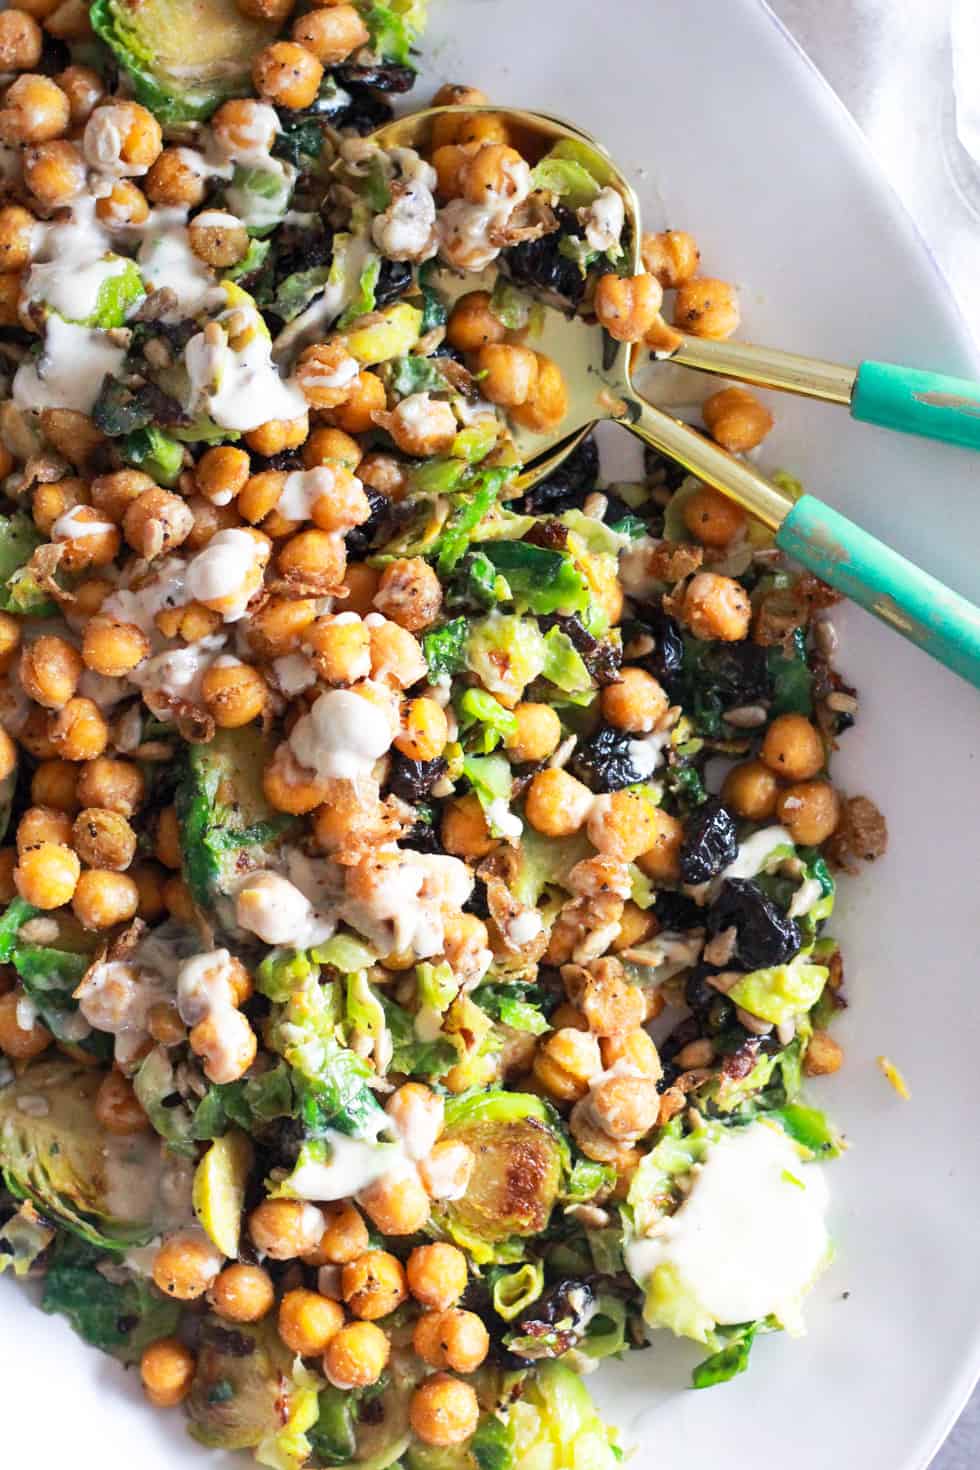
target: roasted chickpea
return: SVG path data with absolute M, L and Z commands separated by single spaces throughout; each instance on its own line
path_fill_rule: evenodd
M 114 183 L 110 192 L 99 198 L 96 204 L 96 215 L 104 222 L 113 227 L 119 227 L 142 224 L 148 219 L 149 205 L 146 196 L 140 188 L 130 180 L 122 179 Z
M 658 316 L 663 298 L 662 288 L 655 278 L 646 274 L 630 277 L 620 277 L 611 272 L 600 277 L 595 289 L 594 308 L 599 322 L 615 340 L 623 342 L 638 342 L 643 338 Z
M 82 861 L 92 867 L 123 871 L 128 868 L 136 852 L 136 835 L 125 816 L 111 810 L 96 808 L 87 808 L 78 813 L 72 829 L 72 844 Z
M 835 788 L 826 780 L 810 780 L 793 784 L 780 793 L 776 805 L 776 817 L 788 830 L 795 844 L 802 846 L 817 846 L 826 840 L 836 828 L 840 819 L 840 800 Z
M 348 594 L 343 604 L 344 610 L 356 613 L 362 617 L 367 616 L 373 610 L 373 600 L 380 583 L 380 572 L 364 563 L 348 563 L 342 585 Z
M 143 1351 L 140 1361 L 140 1374 L 146 1396 L 156 1407 L 171 1407 L 180 1403 L 190 1391 L 195 1373 L 195 1360 L 191 1350 L 174 1337 L 160 1339 L 148 1345 Z
M 0 209 L 0 273 L 18 272 L 30 264 L 32 233 L 37 223 L 35 216 L 21 205 L 9 204 Z M 12 12 L 0 12 L 0 14 L 9 14 Z
M 370 1386 L 378 1380 L 386 1367 L 390 1353 L 390 1343 L 383 1330 L 372 1322 L 358 1321 L 344 1326 L 329 1342 L 323 1357 L 323 1371 L 327 1379 L 333 1386 L 346 1391 Z
M 512 711 L 518 725 L 515 734 L 504 740 L 504 745 L 514 763 L 538 762 L 547 759 L 557 748 L 561 740 L 561 722 L 555 710 L 549 705 L 522 701 Z
M 96 617 L 87 623 L 83 636 L 82 659 L 86 667 L 105 677 L 120 677 L 134 669 L 150 652 L 150 641 L 138 626 L 103 617 Z
M 13 875 L 19 895 L 37 908 L 47 910 L 58 908 L 70 901 L 79 879 L 80 865 L 77 855 L 64 844 L 43 842 L 21 853 Z
M 370 623 L 372 678 L 405 690 L 423 677 L 426 671 L 426 665 L 420 644 L 413 634 L 392 621 L 385 619 L 382 623 Z
M 12 82 L 4 94 L 0 115 L 0 137 L 4 142 L 28 144 L 46 142 L 63 136 L 69 125 L 69 108 L 68 99 L 55 82 L 47 76 L 31 73 L 23 73 Z
M 491 402 L 507 408 L 525 403 L 531 398 L 536 387 L 539 369 L 538 356 L 530 348 L 492 342 L 480 348 L 477 354 L 477 370 L 481 375 L 481 392 Z
M 435 700 L 425 697 L 407 701 L 402 710 L 402 726 L 400 734 L 394 740 L 394 747 L 409 759 L 415 761 L 432 761 L 442 754 L 448 739 L 448 723 L 445 711 Z
M 6 731 L 0 728 L 0 780 L 4 780 L 16 770 L 18 758 L 17 745 Z
M 412 1296 L 424 1306 L 442 1311 L 454 1304 L 467 1288 L 468 1268 L 466 1256 L 459 1248 L 446 1242 L 434 1242 L 413 1248 L 406 1265 L 406 1276 L 408 1288 Z
M 450 201 L 461 196 L 463 172 L 475 148 L 452 143 L 441 145 L 435 148 L 431 155 L 431 164 L 435 170 L 437 178 L 436 195 L 443 201 Z M 447 120 L 437 119 L 436 124 Z
M 481 805 L 475 793 L 471 792 L 448 801 L 443 808 L 441 824 L 441 839 L 446 851 L 452 855 L 470 860 L 476 860 L 485 856 L 495 847 L 496 841 L 491 834 Z
M 656 1078 L 625 1075 L 615 1075 L 597 1083 L 590 1096 L 589 1105 L 592 1118 L 610 1137 L 618 1140 L 633 1141 L 648 1133 L 657 1123 L 660 1107 L 660 1095 L 657 1089 Z
M 371 504 L 359 480 L 342 463 L 327 467 L 321 466 L 305 473 L 313 477 L 315 487 L 319 492 L 313 500 L 310 513 L 313 522 L 321 531 L 345 533 L 366 522 L 371 514 Z
M 370 34 L 359 12 L 350 4 L 335 4 L 313 10 L 295 20 L 291 32 L 293 40 L 310 52 L 325 66 L 334 66 L 344 61 L 351 53 L 369 42 Z
M 617 1062 L 622 1062 L 633 1072 L 658 1080 L 662 1075 L 663 1069 L 656 1046 L 647 1031 L 639 1026 L 631 1030 L 602 1038 L 600 1042 L 600 1049 L 603 1067 L 608 1070 L 614 1068 Z
M 574 1101 L 586 1095 L 592 1079 L 598 1075 L 602 1068 L 598 1039 L 587 1031 L 576 1028 L 564 1028 L 550 1032 L 541 1042 L 535 1055 L 532 1071 L 535 1078 L 550 1096 L 562 1101 Z
M 407 1172 L 395 1177 L 383 1177 L 367 1187 L 358 1197 L 359 1203 L 378 1230 L 387 1235 L 411 1235 L 422 1229 L 430 1216 L 430 1200 L 416 1172 Z
M 208 209 L 189 221 L 188 234 L 191 247 L 197 257 L 215 269 L 223 269 L 236 264 L 243 259 L 248 250 L 249 238 L 246 226 L 234 216 L 224 211 Z
M 212 1243 L 202 1234 L 182 1232 L 170 1236 L 163 1241 L 153 1261 L 152 1274 L 154 1282 L 161 1292 L 179 1300 L 193 1300 L 203 1296 L 214 1280 L 221 1268 L 221 1257 Z
M 427 393 L 413 393 L 402 399 L 391 413 L 375 414 L 376 422 L 385 428 L 399 448 L 406 454 L 421 457 L 428 457 L 449 451 L 459 429 L 453 410 L 448 402 L 433 398 Z
M 723 549 L 743 532 L 746 522 L 746 512 L 732 500 L 712 488 L 705 486 L 698 490 L 685 501 L 682 512 L 683 521 L 689 531 L 701 544 L 714 549 Z
M 270 1312 L 275 1302 L 275 1290 L 270 1276 L 262 1267 L 241 1262 L 235 1262 L 225 1267 L 215 1279 L 208 1293 L 208 1301 L 216 1313 L 226 1320 L 236 1322 L 258 1322 Z
M 213 1083 L 226 1084 L 239 1080 L 254 1062 L 257 1052 L 257 1039 L 246 1016 L 236 1010 L 217 1019 L 214 1015 L 210 1015 L 193 1027 L 188 1037 L 192 1051 L 203 1060 L 205 1074 Z M 193 903 L 190 902 L 191 915 L 177 915 L 186 922 L 193 922 Z M 167 887 L 176 882 L 182 880 L 170 880 Z
M 115 589 L 113 584 L 101 577 L 89 577 L 75 587 L 75 600 L 68 614 L 69 620 L 76 618 L 84 630 L 88 620 L 96 615 L 107 598 Z
M 0 613 L 0 675 L 8 672 L 15 662 L 21 638 L 21 627 L 19 619 L 8 613 Z
M 369 1248 L 369 1233 L 366 1223 L 354 1205 L 349 1200 L 323 1205 L 324 1228 L 318 1244 L 303 1256 L 304 1263 L 316 1266 L 328 1264 L 344 1265 L 363 1255 Z
M 53 1042 L 52 1033 L 33 1015 L 33 1006 L 20 990 L 11 990 L 0 996 L 0 1052 L 13 1061 L 28 1061 L 42 1054 Z M 29 1024 L 21 1024 L 31 1017 Z
M 96 930 L 106 929 L 133 918 L 138 908 L 138 889 L 132 879 L 125 874 L 105 869 L 89 869 L 80 875 L 72 899 L 73 912 L 85 928 Z
M 52 807 L 34 806 L 25 810 L 18 823 L 16 833 L 16 842 L 18 853 L 22 853 L 28 848 L 36 846 L 43 842 L 64 845 L 72 845 L 72 823 L 69 814 Z
M 110 757 L 100 757 L 87 762 L 77 769 L 77 801 L 84 806 L 104 808 L 129 818 L 141 807 L 145 797 L 145 780 L 139 766 L 133 762 Z M 177 846 L 177 867 L 180 863 L 179 840 Z M 176 816 L 174 812 L 173 821 L 176 827 Z M 173 813 L 173 807 L 166 809 Z
M 219 445 L 206 450 L 195 466 L 194 477 L 197 488 L 204 497 L 216 505 L 223 506 L 229 504 L 241 491 L 250 476 L 250 461 L 247 452 L 230 445 Z
M 653 839 L 648 848 L 637 857 L 637 864 L 646 875 L 660 883 L 672 883 L 680 880 L 680 850 L 684 836 L 683 824 L 677 819 L 659 808 L 655 808 L 654 829 Z
M 113 172 L 135 176 L 145 174 L 162 152 L 162 128 L 153 113 L 139 103 L 119 98 L 115 98 L 93 110 L 85 128 L 83 138 L 83 150 L 87 159 L 96 167 L 109 167 Z
M 439 1369 L 448 1368 L 460 1373 L 473 1373 L 484 1360 L 489 1350 L 489 1336 L 483 1321 L 476 1313 L 453 1307 L 441 1310 L 425 1312 L 418 1320 L 413 1337 L 414 1350 L 428 1366 Z
M 296 583 L 306 591 L 316 590 L 319 595 L 327 595 L 341 583 L 346 567 L 346 550 L 343 538 L 340 534 L 311 528 L 292 536 L 280 546 L 277 556 L 279 570 L 284 580 Z
M 286 1292 L 280 1301 L 277 1323 L 279 1337 L 291 1351 L 302 1356 L 311 1356 L 323 1353 L 329 1343 L 344 1325 L 344 1312 L 339 1303 L 314 1291 L 298 1288 Z
M 203 200 L 207 190 L 207 172 L 202 160 L 198 164 L 198 156 L 188 149 L 180 147 L 168 147 L 163 149 L 146 174 L 144 185 L 147 196 L 154 204 L 167 207 L 197 207 Z
M 56 521 L 51 531 L 52 540 L 60 544 L 62 550 L 59 569 L 72 574 L 91 566 L 99 567 L 110 564 L 118 555 L 121 539 L 117 527 L 93 507 L 82 504 L 71 511 L 71 522 L 67 527 Z
M 315 621 L 317 604 L 315 599 L 272 597 L 250 619 L 248 632 L 251 645 L 264 658 L 273 658 L 295 650 Z
M 374 414 L 385 410 L 387 400 L 384 385 L 376 373 L 363 369 L 350 386 L 350 390 L 344 402 L 330 411 L 330 418 L 335 425 L 351 435 L 364 433 L 374 427 Z
M 446 331 L 447 340 L 451 346 L 462 352 L 476 352 L 485 345 L 502 343 L 506 334 L 506 328 L 490 308 L 491 295 L 485 291 L 473 291 L 464 295 L 457 300 L 449 316 Z
M 700 259 L 700 253 L 693 237 L 684 231 L 667 230 L 656 234 L 646 233 L 642 237 L 641 252 L 645 269 L 655 277 L 663 289 L 674 289 L 691 280 L 696 274 Z
M 324 1220 L 322 1212 L 314 1206 L 305 1202 L 285 1199 L 266 1199 L 251 1212 L 248 1221 L 248 1229 L 252 1242 L 259 1251 L 275 1260 L 291 1260 L 305 1255 L 316 1248 L 323 1234 Z
M 302 450 L 302 458 L 305 469 L 341 464 L 353 474 L 357 471 L 363 456 L 361 448 L 357 441 L 342 430 L 327 426 L 321 426 L 313 429 Z
M 421 557 L 393 561 L 384 569 L 374 600 L 374 607 L 392 621 L 414 633 L 429 627 L 438 618 L 442 604 L 442 588 L 435 570 Z
M 107 519 L 120 523 L 124 520 L 127 509 L 145 493 L 152 492 L 158 488 L 149 476 L 138 470 L 126 469 L 97 477 L 91 484 L 92 503 Z
M 702 408 L 703 421 L 711 436 L 724 448 L 732 453 L 745 452 L 758 446 L 770 432 L 774 424 L 773 415 L 756 396 L 745 388 L 734 386 L 717 392 L 704 401 Z
M 245 434 L 245 441 L 249 448 L 259 454 L 270 457 L 290 449 L 299 448 L 306 440 L 309 430 L 309 421 L 308 414 L 304 414 L 294 419 L 284 420 L 270 420 Z
M 193 524 L 193 514 L 182 497 L 155 485 L 141 494 L 127 507 L 123 519 L 123 531 L 128 543 L 138 555 L 148 560 L 172 552 L 187 539 Z
M 620 680 L 603 688 L 601 696 L 601 708 L 604 719 L 615 728 L 632 733 L 650 733 L 666 713 L 669 705 L 668 697 L 657 679 L 641 668 L 626 667 L 621 670 Z
M 263 100 L 294 110 L 305 109 L 313 103 L 323 76 L 323 67 L 313 52 L 294 42 L 278 41 L 262 49 L 255 58 L 252 68 L 252 78 L 256 91 Z
M 387 1251 L 369 1250 L 355 1260 L 344 1265 L 341 1276 L 341 1293 L 351 1312 L 357 1318 L 373 1321 L 389 1315 L 407 1298 L 404 1270 L 399 1260 Z
M 323 805 L 329 794 L 329 782 L 318 777 L 297 762 L 288 744 L 284 743 L 278 747 L 273 759 L 263 772 L 263 791 L 267 801 L 277 810 L 294 815 L 306 814 Z M 250 904 L 256 900 L 249 897 Z
M 751 603 L 744 588 L 736 579 L 709 572 L 699 572 L 690 581 L 685 589 L 681 617 L 696 638 L 723 641 L 740 641 L 747 636 L 751 620 Z
M 409 1408 L 409 1416 L 412 1429 L 423 1443 L 439 1447 L 447 1447 L 462 1443 L 473 1435 L 479 1420 L 479 1405 L 475 1391 L 471 1385 L 444 1373 L 437 1373 L 425 1379 L 413 1393 Z
M 72 761 L 87 761 L 95 758 L 103 753 L 108 742 L 108 727 L 98 707 L 92 700 L 82 697 L 73 697 L 52 718 L 50 736 L 57 756 Z
M 487 141 L 481 143 L 468 158 L 462 170 L 461 182 L 463 196 L 470 204 L 479 205 L 514 198 L 525 185 L 529 166 L 515 149 L 499 141 Z
M 551 837 L 569 836 L 580 830 L 585 822 L 594 801 L 593 794 L 571 774 L 561 769 L 548 768 L 535 774 L 526 794 L 526 818 L 535 830 Z
M 226 664 L 218 660 L 206 671 L 201 681 L 201 695 L 205 705 L 219 728 L 239 728 L 260 717 L 268 702 L 268 686 L 259 670 L 249 665 L 237 662 Z
M 42 762 L 37 767 L 31 780 L 31 800 L 38 805 L 51 807 L 73 816 L 78 809 L 79 803 L 77 790 L 79 775 L 79 768 L 70 762 L 56 759 Z
M 527 400 L 510 408 L 510 416 L 517 423 L 533 432 L 544 433 L 556 427 L 564 419 L 568 406 L 567 388 L 560 366 L 552 359 L 537 352 L 538 374 Z
M 68 99 L 71 124 L 75 127 L 86 122 L 94 109 L 105 97 L 105 89 L 101 76 L 92 68 L 80 65 L 71 65 L 55 77 L 55 80 Z
M 732 767 L 726 775 L 721 790 L 721 800 L 734 814 L 744 819 L 759 822 L 768 821 L 775 813 L 779 784 L 773 772 L 761 760 L 751 760 Z
M 689 334 L 717 340 L 728 338 L 736 331 L 740 323 L 740 309 L 736 288 L 730 284 L 714 278 L 703 277 L 690 280 L 679 286 L 674 305 L 674 325 Z
M 43 635 L 24 647 L 20 657 L 19 674 L 21 685 L 28 696 L 46 708 L 59 709 L 72 699 L 83 669 L 82 659 L 74 647 L 56 635 Z
M 275 22 L 277 26 L 281 26 L 288 18 L 294 9 L 294 0 L 236 0 L 237 9 L 244 15 L 252 19 Z
M 803 715 L 788 713 L 775 717 L 765 734 L 760 754 L 762 762 L 777 775 L 791 782 L 806 781 L 817 775 L 824 765 L 826 757 L 823 739 L 816 727 Z
M 0 72 L 19 72 L 28 71 L 37 65 L 41 56 L 43 38 L 41 28 L 31 14 L 19 9 L 8 9 L 0 13 Z
M 306 642 L 312 664 L 323 681 L 334 686 L 348 686 L 369 677 L 371 672 L 370 631 L 360 619 L 348 613 L 324 615 L 316 620 L 308 632 Z
M 146 1131 L 151 1127 L 148 1118 L 138 1099 L 131 1083 L 121 1072 L 114 1070 L 106 1074 L 97 1092 L 94 1105 L 95 1116 L 105 1130 L 114 1135 L 125 1136 Z

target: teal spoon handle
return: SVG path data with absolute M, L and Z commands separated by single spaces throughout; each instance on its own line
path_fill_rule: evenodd
M 803 495 L 783 521 L 776 535 L 777 545 L 817 575 L 973 685 L 980 688 L 980 608 L 953 591 L 813 496 Z
M 980 383 L 873 361 L 865 361 L 858 368 L 849 408 L 853 418 L 888 428 L 957 444 L 980 450 Z

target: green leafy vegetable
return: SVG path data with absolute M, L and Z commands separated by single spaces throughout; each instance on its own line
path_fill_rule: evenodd
M 359 318 L 375 310 L 376 288 L 380 273 L 381 259 L 377 254 L 370 252 L 360 272 L 356 291 L 337 323 L 338 328 L 344 329 Z
M 40 910 L 21 897 L 16 897 L 8 905 L 0 919 L 0 965 L 9 963 L 16 947 L 20 928 L 29 920 L 41 912 Z
M 562 140 L 532 169 L 531 180 L 532 189 L 549 191 L 561 197 L 563 203 L 571 210 L 590 205 L 600 191 L 600 185 L 590 170 L 587 162 L 571 155 L 573 151 L 568 145 L 570 140 Z
M 583 610 L 589 605 L 589 593 L 582 575 L 569 556 L 525 542 L 511 541 L 484 542 L 474 549 L 489 560 L 497 572 L 504 577 L 519 611 L 528 610 L 540 616 L 557 612 L 569 615 Z
M 806 659 L 805 636 L 802 629 L 797 629 L 793 636 L 793 654 L 789 657 L 780 646 L 767 649 L 766 662 L 773 689 L 773 695 L 769 713 L 771 719 L 786 713 L 798 713 L 809 717 L 813 711 L 812 676 Z
M 428 0 L 389 0 L 389 4 L 373 0 L 361 8 L 371 35 L 371 47 L 380 56 L 399 65 L 411 65 L 411 50 L 425 26 Z
M 826 967 L 809 963 L 807 955 L 801 951 L 790 963 L 759 970 L 742 975 L 728 993 L 730 999 L 751 1014 L 775 1025 L 811 1008 L 819 998 L 829 974 Z
M 393 1050 L 390 1071 L 435 1079 L 444 1076 L 458 1061 L 458 1052 L 448 1038 L 440 1035 L 435 1040 L 423 1041 L 418 1038 L 412 1014 L 385 995 L 381 997 Z
M 704 1389 L 729 1380 L 747 1371 L 752 1346 L 761 1324 L 753 1321 L 728 1330 L 729 1339 L 725 1346 L 698 1364 L 692 1372 L 692 1388 Z
M 445 392 L 447 388 L 447 382 L 438 365 L 438 359 L 417 355 L 407 355 L 393 360 L 390 365 L 390 384 L 393 391 L 399 398 L 422 392 L 434 393 Z
M 45 1275 L 41 1306 L 43 1311 L 65 1315 L 74 1329 L 86 1342 L 128 1363 L 137 1362 L 144 1347 L 160 1338 L 172 1335 L 176 1328 L 180 1313 L 180 1304 L 162 1295 L 148 1279 L 135 1276 L 121 1283 L 109 1280 L 97 1270 L 99 1264 L 111 1259 L 83 1242 L 64 1235 L 58 1239 Z
M 163 431 L 151 425 L 131 432 L 126 436 L 122 449 L 123 458 L 129 464 L 150 475 L 159 485 L 171 487 L 176 484 L 182 469 L 184 451 L 181 443 Z
M 451 572 L 466 550 L 473 534 L 497 498 L 501 488 L 511 476 L 511 471 L 492 470 L 480 473 L 474 482 L 472 490 L 456 497 L 452 515 L 436 546 L 433 550 L 437 556 L 437 570 L 442 577 Z
M 481 984 L 473 993 L 473 998 L 489 1015 L 516 1030 L 535 1035 L 542 1034 L 549 1029 L 549 1022 L 541 1004 L 545 1003 L 545 992 L 536 986 L 529 986 L 519 983 L 491 983 Z M 554 1007 L 550 1000 L 546 1003 L 549 1010 Z
M 545 660 L 540 672 L 546 679 L 571 697 L 584 696 L 591 697 L 595 692 L 591 675 L 581 655 L 575 647 L 568 634 L 558 626 L 549 630 L 544 639 Z
M 460 729 L 479 735 L 477 740 L 470 739 L 467 743 L 473 753 L 488 754 L 504 741 L 517 735 L 517 718 L 493 697 L 482 690 L 471 688 L 465 691 L 460 698 L 458 710 Z
M 196 1108 L 192 1122 L 191 1133 L 195 1139 L 206 1140 L 223 1135 L 230 1126 L 237 1126 L 249 1132 L 276 1118 L 293 1116 L 295 1107 L 289 1069 L 283 1061 L 268 1070 L 254 1077 L 227 1084 L 212 1084 Z
M 56 607 L 47 594 L 41 590 L 26 566 L 35 550 L 44 540 L 29 516 L 23 512 L 18 511 L 9 516 L 0 516 L 0 610 L 22 615 L 45 616 L 55 613 Z
M 429 683 L 435 683 L 447 675 L 452 676 L 466 666 L 466 646 L 469 633 L 469 621 L 463 617 L 458 617 L 431 632 L 425 634 L 422 639 L 423 652 L 428 668 Z
M 234 281 L 255 275 L 261 271 L 267 260 L 272 246 L 271 240 L 258 238 L 253 236 L 249 241 L 248 249 L 245 256 L 233 266 L 224 268 L 224 278 Z

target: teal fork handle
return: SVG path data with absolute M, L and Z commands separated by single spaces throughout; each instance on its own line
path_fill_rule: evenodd
M 817 575 L 973 685 L 980 688 L 980 608 L 953 591 L 813 496 L 803 495 L 783 521 L 776 535 L 776 544 Z
M 980 383 L 873 361 L 866 361 L 859 366 L 850 406 L 853 419 L 909 433 L 953 443 L 980 450 Z

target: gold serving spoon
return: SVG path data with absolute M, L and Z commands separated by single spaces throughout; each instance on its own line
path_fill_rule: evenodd
M 568 409 L 560 425 L 542 434 L 511 424 L 516 449 L 525 466 L 525 486 L 553 470 L 570 447 L 569 436 L 581 437 L 597 420 L 610 419 L 620 423 L 701 480 L 736 501 L 774 533 L 776 544 L 819 576 L 980 688 L 980 610 L 809 494 L 795 501 L 755 469 L 645 400 L 632 385 L 632 344 L 615 342 L 593 322 L 538 301 L 522 339 L 560 365 L 568 388 Z M 516 109 L 462 107 L 429 109 L 397 119 L 371 136 L 381 147 L 407 146 L 428 155 L 435 118 L 448 114 L 492 113 L 506 120 L 514 146 L 533 164 L 561 140 L 573 141 L 598 184 L 615 188 L 623 197 L 627 226 L 626 273 L 640 273 L 640 210 L 636 194 L 605 151 L 588 136 L 556 118 Z M 475 289 L 491 289 L 495 272 L 459 274 L 444 268 L 436 277 L 439 290 L 452 299 Z

